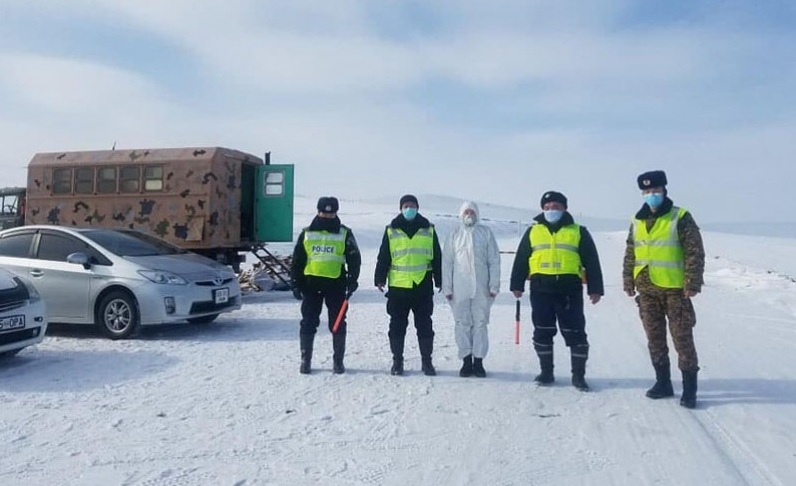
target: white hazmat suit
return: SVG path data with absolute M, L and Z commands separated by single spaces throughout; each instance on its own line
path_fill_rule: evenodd
M 458 348 L 459 359 L 463 359 L 470 355 L 476 358 L 485 358 L 489 344 L 487 326 L 489 322 L 491 307 L 500 287 L 500 257 L 498 245 L 490 228 L 479 223 L 480 217 L 477 205 L 472 202 L 464 202 L 459 211 L 461 223 L 446 239 L 442 254 L 442 292 L 450 302 L 455 322 L 455 337 Z M 469 208 L 475 215 L 464 214 Z

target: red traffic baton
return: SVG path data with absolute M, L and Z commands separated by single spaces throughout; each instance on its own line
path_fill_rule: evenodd
M 521 303 L 520 299 L 516 299 L 515 318 L 515 344 L 519 346 L 520 340 L 520 319 Z
M 333 325 L 332 333 L 336 333 L 338 329 L 348 307 L 348 301 L 351 295 L 352 294 L 347 294 L 343 302 Z

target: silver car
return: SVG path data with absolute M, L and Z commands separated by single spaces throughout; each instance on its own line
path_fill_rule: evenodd
M 45 304 L 33 285 L 18 276 L 0 268 L 0 358 L 12 356 L 16 354 L 25 347 L 41 342 L 45 335 L 47 325 Z
M 38 290 L 46 304 L 50 322 L 77 324 L 96 324 L 111 340 L 129 337 L 142 325 L 152 325 L 183 321 L 198 323 L 211 322 L 221 313 L 241 308 L 240 288 L 236 276 L 230 268 L 207 258 L 177 247 L 156 237 L 132 230 L 108 229 L 87 229 L 52 226 L 27 226 L 0 231 L 0 265 L 23 278 L 29 279 Z

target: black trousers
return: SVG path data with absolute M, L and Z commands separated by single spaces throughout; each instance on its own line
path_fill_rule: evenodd
M 433 294 L 416 289 L 390 289 L 388 293 L 387 310 L 390 317 L 389 338 L 403 338 L 407 333 L 409 313 L 412 312 L 414 317 L 414 324 L 418 339 L 425 338 L 433 338 L 434 334 L 432 317 L 434 305 Z
M 330 331 L 332 330 L 334 323 L 345 299 L 345 287 L 338 288 L 333 287 L 323 290 L 308 290 L 303 293 L 301 308 L 302 318 L 300 324 L 300 335 L 314 335 L 320 323 L 320 316 L 325 301 L 328 313 L 328 326 Z M 347 327 L 346 316 L 344 315 L 336 334 L 345 336 Z
M 530 298 L 532 309 L 532 320 L 534 327 L 533 341 L 535 346 L 546 347 L 552 347 L 553 339 L 557 332 L 556 322 L 560 329 L 565 342 L 568 347 L 588 344 L 585 328 L 584 302 L 582 293 L 568 295 L 566 294 L 538 292 L 531 291 Z

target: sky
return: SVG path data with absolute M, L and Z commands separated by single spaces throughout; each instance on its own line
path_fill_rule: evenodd
M 295 164 L 297 193 L 312 197 L 332 195 L 347 199 L 370 199 L 408 193 L 446 195 L 537 211 L 542 192 L 552 189 L 566 193 L 573 213 L 609 218 L 630 218 L 642 203 L 635 179 L 643 171 L 661 169 L 668 173 L 670 197 L 693 213 L 698 222 L 796 222 L 791 209 L 796 168 L 796 93 L 796 3 L 784 0 L 758 2 L 705 0 L 641 2 L 626 0 L 376 2 L 372 1 L 142 0 L 4 0 L 0 6 L 0 122 L 2 185 L 24 185 L 26 164 L 36 152 L 186 146 L 225 146 L 262 156 L 270 150 L 273 163 Z

